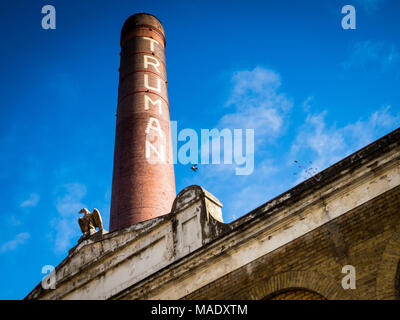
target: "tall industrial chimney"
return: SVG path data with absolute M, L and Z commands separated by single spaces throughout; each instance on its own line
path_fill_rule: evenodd
M 140 13 L 130 17 L 125 21 L 121 33 L 121 51 L 116 128 L 111 206 L 110 223 L 110 231 L 115 231 L 152 218 L 169 213 L 176 195 L 175 187 L 170 124 L 165 58 L 165 37 L 164 30 L 159 20 L 151 14 Z

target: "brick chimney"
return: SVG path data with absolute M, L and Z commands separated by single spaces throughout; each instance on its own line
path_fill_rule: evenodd
M 110 222 L 110 232 L 115 231 L 143 221 L 169 213 L 176 195 L 175 187 L 170 124 L 165 58 L 165 39 L 164 30 L 160 22 L 155 16 L 141 12 L 130 17 L 125 21 L 121 33 L 121 51 L 115 143 Z

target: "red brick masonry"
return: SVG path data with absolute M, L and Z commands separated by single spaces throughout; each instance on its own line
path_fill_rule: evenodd
M 165 59 L 165 39 L 163 27 L 158 19 L 148 14 L 135 14 L 125 21 L 121 34 L 121 54 L 116 131 L 115 142 L 114 163 L 110 222 L 110 232 L 118 230 L 148 219 L 169 213 L 176 195 L 175 187 L 170 125 Z

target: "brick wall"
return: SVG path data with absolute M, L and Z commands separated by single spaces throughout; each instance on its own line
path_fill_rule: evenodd
M 290 288 L 295 288 L 312 291 L 328 299 L 395 299 L 398 282 L 398 267 L 400 259 L 400 187 L 396 187 L 315 230 L 262 257 L 191 293 L 184 299 L 261 299 Z M 355 267 L 356 273 L 356 289 L 344 290 L 340 284 L 345 274 L 341 273 L 343 265 L 351 265 Z
M 271 296 L 266 297 L 266 300 L 326 300 L 326 299 L 317 293 L 314 292 L 309 290 L 299 289 L 291 289 L 276 294 L 272 294 Z

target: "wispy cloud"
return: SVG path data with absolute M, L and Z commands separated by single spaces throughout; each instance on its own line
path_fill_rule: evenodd
M 40 197 L 39 195 L 35 193 L 31 193 L 29 196 L 29 198 L 20 203 L 20 207 L 24 208 L 27 207 L 35 207 L 38 203 L 40 199 Z
M 8 222 L 9 224 L 14 227 L 19 226 L 22 224 L 21 220 L 16 218 L 15 215 L 11 215 L 10 217 L 9 215 Z
M 72 213 L 76 214 L 82 208 L 82 204 L 81 199 L 86 195 L 87 191 L 86 186 L 79 183 L 73 183 L 64 185 L 60 189 L 63 191 L 59 192 L 63 195 L 57 197 L 56 204 L 57 211 L 63 216 L 68 216 L 72 214 Z
M 320 169 L 327 166 L 327 165 L 336 161 L 342 156 L 341 152 L 345 143 L 344 138 L 340 130 L 338 130 L 334 127 L 329 128 L 325 121 L 326 111 L 319 114 L 313 115 L 308 115 L 299 133 L 291 147 L 291 158 L 298 159 L 298 154 L 303 151 L 305 154 L 309 155 L 310 150 L 314 155 L 314 160 L 317 159 L 318 164 L 316 164 Z
M 386 106 L 373 113 L 365 120 L 361 119 L 354 123 L 339 128 L 334 125 L 328 125 L 326 121 L 326 111 L 318 114 L 309 114 L 306 119 L 291 147 L 290 159 L 299 159 L 312 160 L 312 166 L 318 171 L 322 170 L 361 148 L 381 136 L 400 125 L 400 114 L 392 113 L 390 106 Z M 303 170 L 297 182 L 308 178 L 307 173 Z
M 24 232 L 16 235 L 13 239 L 2 244 L 0 248 L 0 252 L 3 253 L 11 251 L 14 251 L 19 246 L 26 243 L 30 238 L 30 234 L 28 232 Z
M 312 106 L 312 105 L 314 98 L 313 96 L 310 96 L 303 102 L 302 107 L 304 112 L 309 112 Z
M 72 238 L 79 236 L 79 230 L 77 222 L 79 210 L 86 206 L 81 200 L 86 196 L 87 191 L 85 186 L 79 183 L 72 183 L 61 186 L 58 191 L 57 199 L 55 204 L 59 216 L 51 221 L 52 228 L 56 231 L 53 233 L 54 249 L 55 253 L 63 253 L 72 247 Z
M 277 136 L 284 130 L 284 119 L 292 107 L 292 101 L 283 93 L 279 92 L 281 84 L 281 76 L 272 70 L 257 67 L 252 70 L 246 70 L 237 72 L 233 75 L 232 80 L 233 89 L 226 105 L 235 110 L 228 113 L 221 118 L 217 127 L 228 128 L 247 128 L 255 130 L 256 139 L 255 143 L 258 144 Z
M 384 70 L 398 62 L 400 54 L 398 50 L 394 44 L 381 41 L 368 40 L 364 41 L 356 42 L 351 48 L 351 52 L 349 58 L 341 64 L 345 69 L 354 68 L 376 67 L 380 68 Z
M 190 183 L 196 183 L 210 189 L 215 195 L 224 194 L 224 210 L 227 221 L 246 212 L 265 201 L 280 188 L 279 183 L 272 185 L 264 183 L 272 176 L 277 174 L 279 165 L 265 155 L 269 145 L 275 143 L 277 138 L 285 131 L 288 118 L 293 105 L 291 100 L 281 89 L 281 76 L 275 71 L 259 67 L 249 70 L 243 70 L 233 73 L 231 80 L 232 89 L 226 103 L 227 113 L 221 117 L 217 123 L 216 128 L 254 129 L 255 139 L 255 170 L 252 174 L 245 176 L 235 175 L 235 164 L 206 165 L 200 166 L 200 174 L 196 176 L 195 180 L 191 179 Z M 216 184 L 216 181 L 224 182 Z

